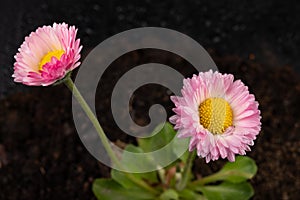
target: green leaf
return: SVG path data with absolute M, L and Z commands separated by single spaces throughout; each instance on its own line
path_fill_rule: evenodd
M 248 180 L 246 179 L 250 179 L 256 174 L 257 170 L 257 167 L 254 160 L 246 156 L 238 156 L 235 162 L 230 162 L 226 163 L 222 169 L 218 172 L 209 176 L 203 178 L 199 180 L 192 183 L 192 184 L 197 185 L 204 185 L 208 183 L 211 183 L 219 181 L 228 181 L 234 183 L 238 183 Z
M 193 153 L 188 151 L 188 149 L 180 158 L 181 161 L 185 163 L 187 162 L 187 159 L 190 153 Z
M 156 199 L 156 197 L 150 193 L 144 191 L 139 189 L 134 188 L 130 189 L 127 189 L 123 187 L 112 179 L 96 179 L 93 184 L 92 189 L 97 199 L 102 200 L 129 200 L 127 199 L 134 200 L 147 200 Z
M 130 171 L 138 170 L 139 165 L 136 164 L 136 160 L 131 160 L 134 158 L 131 156 L 129 156 L 128 152 L 139 153 L 143 153 L 142 149 L 131 144 L 127 145 L 123 154 L 122 153 L 122 158 L 121 162 L 123 166 L 126 166 L 126 168 L 132 170 Z M 111 171 L 111 175 L 112 179 L 119 183 L 121 185 L 125 188 L 129 189 L 130 188 L 140 188 L 133 181 L 128 178 L 128 173 L 112 169 Z M 158 181 L 158 180 L 156 172 L 149 172 L 147 173 L 132 173 L 129 175 L 133 176 L 138 179 L 143 180 L 151 184 L 159 182 Z M 146 163 L 138 163 L 141 164 L 148 164 Z
M 222 169 L 218 172 L 218 175 L 222 178 L 218 180 L 225 180 L 233 183 L 237 183 L 245 181 L 245 180 L 253 178 L 257 171 L 257 167 L 255 161 L 249 157 L 245 156 L 238 156 L 235 162 L 230 162 L 226 163 Z
M 198 187 L 197 189 L 201 191 L 208 200 L 233 200 L 231 199 L 238 200 L 246 200 L 251 198 L 254 194 L 253 188 L 252 187 L 248 182 L 238 183 L 223 182 L 222 184 L 215 186 L 206 186 Z
M 132 144 L 128 144 L 128 146 L 127 144 L 124 150 L 129 152 L 138 153 L 144 153 L 144 152 L 141 148 L 136 146 Z
M 180 199 L 187 200 L 206 200 L 206 198 L 202 195 L 198 193 L 197 193 L 194 191 L 189 189 L 185 189 L 181 191 L 180 190 L 179 195 Z
M 131 144 L 130 144 L 126 146 L 122 155 L 122 159 L 121 161 L 122 165 L 128 169 L 128 171 L 135 172 L 133 171 L 138 171 L 145 168 L 145 166 L 154 166 L 151 168 L 155 168 L 154 163 L 150 157 L 149 158 L 143 157 L 143 162 L 137 162 L 136 157 L 137 159 L 137 156 L 131 153 L 141 154 L 139 153 L 144 153 L 143 149 L 139 147 L 137 147 Z
M 168 163 L 168 167 L 172 166 L 177 162 L 180 157 L 183 161 L 187 158 L 186 157 L 187 154 L 184 155 L 185 151 L 188 149 L 188 145 L 189 139 L 178 138 L 175 136 L 176 132 L 173 127 L 170 123 L 160 124 L 162 125 L 157 126 L 151 135 L 153 136 L 146 138 L 139 138 L 138 140 L 138 144 L 146 153 L 149 152 L 154 152 L 158 150 L 161 150 L 161 156 L 157 156 L 157 154 L 155 158 L 149 158 L 156 161 L 156 163 Z
M 130 188 L 140 188 L 137 185 L 128 178 L 125 172 L 117 171 L 119 170 L 112 169 L 111 172 L 111 178 L 117 182 L 125 188 L 129 189 Z M 133 173 L 132 175 L 134 175 Z
M 160 199 L 163 200 L 178 200 L 179 198 L 179 196 L 176 191 L 172 189 L 169 189 L 165 191 L 160 195 Z
M 139 188 L 136 184 L 129 179 L 126 172 L 122 172 L 114 169 L 111 170 L 111 178 L 120 184 L 125 188 Z M 158 183 L 158 180 L 156 172 L 150 172 L 148 173 L 131 173 L 130 175 L 135 177 L 136 178 L 142 180 L 151 185 L 151 184 Z
M 139 147 L 137 147 L 131 144 L 130 144 L 128 145 L 127 145 L 123 154 L 122 153 L 122 158 L 121 162 L 123 166 L 127 168 L 127 170 L 134 171 L 139 171 L 140 168 L 146 165 L 149 166 L 154 164 L 152 163 L 150 157 L 149 159 L 145 158 L 143 162 L 136 162 L 136 160 L 133 156 L 129 154 L 130 152 L 137 153 L 143 153 L 143 150 Z M 130 180 L 126 177 L 126 172 L 121 172 L 113 169 L 111 172 L 111 177 L 125 187 L 133 186 Z M 154 170 L 154 172 L 142 173 L 132 173 L 132 176 L 134 176 L 137 178 L 145 180 L 149 183 L 157 183 L 158 181 L 157 174 Z
M 151 135 L 153 136 L 146 138 L 139 138 L 138 141 L 139 147 L 141 147 L 142 148 L 144 152 L 152 152 L 161 148 L 168 144 L 174 137 L 176 135 L 176 131 L 174 130 L 172 125 L 170 123 L 166 122 L 164 125 L 162 124 L 155 128 L 152 134 Z

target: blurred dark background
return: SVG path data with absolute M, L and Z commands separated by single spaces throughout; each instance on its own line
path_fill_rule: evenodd
M 129 29 L 146 26 L 154 26 L 170 28 L 186 34 L 193 38 L 207 49 L 212 48 L 221 54 L 236 54 L 242 57 L 254 56 L 259 61 L 276 67 L 284 65 L 291 65 L 296 69 L 300 68 L 298 56 L 300 43 L 300 23 L 299 19 L 300 5 L 297 1 L 256 0 L 252 1 L 240 1 L 236 0 L 230 1 L 191 0 L 183 1 L 176 0 L 162 1 L 141 0 L 121 1 L 109 0 L 105 1 L 97 0 L 86 0 L 82 1 L 70 0 L 54 0 L 48 1 L 34 0 L 22 1 L 13 0 L 1 2 L 1 41 L 0 67 L 1 73 L 0 98 L 9 91 L 14 90 L 15 87 L 11 80 L 13 57 L 25 36 L 38 27 L 44 25 L 50 25 L 54 22 L 63 22 L 76 25 L 79 29 L 78 36 L 80 37 L 85 50 L 93 47 L 110 36 Z
M 109 169 L 97 163 L 84 148 L 75 132 L 71 114 L 71 95 L 64 87 L 34 88 L 15 84 L 12 79 L 14 56 L 25 37 L 38 27 L 44 25 L 51 25 L 55 22 L 65 22 L 78 28 L 78 35 L 84 48 L 82 54 L 85 55 L 100 42 L 113 35 L 129 29 L 148 26 L 166 27 L 186 34 L 200 43 L 212 56 L 222 71 L 232 73 L 247 83 L 260 102 L 263 118 L 263 130 L 251 155 L 258 162 L 259 174 L 252 182 L 256 191 L 255 199 L 297 199 L 300 186 L 300 154 L 299 117 L 300 83 L 299 79 L 300 65 L 299 57 L 300 47 L 300 3 L 296 1 L 259 0 L 247 1 L 175 0 L 158 1 L 144 0 L 119 1 L 113 0 L 51 1 L 35 0 L 20 1 L 13 0 L 0 2 L 0 81 L 0 199 L 51 199 L 58 198 L 81 199 L 93 199 L 90 186 L 94 178 L 108 176 Z M 118 132 L 111 121 L 110 113 L 99 119 L 107 132 Z M 148 103 L 166 97 L 165 104 L 172 108 L 164 89 L 148 94 L 153 96 Z M 122 136 L 126 143 L 133 140 Z M 99 108 L 102 113 L 106 113 L 106 108 Z M 216 170 L 217 166 L 211 165 L 212 171 Z

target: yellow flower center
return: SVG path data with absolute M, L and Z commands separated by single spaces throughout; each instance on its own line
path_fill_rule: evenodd
M 199 109 L 200 123 L 204 128 L 209 130 L 211 133 L 216 134 L 222 134 L 228 127 L 233 125 L 233 115 L 232 110 L 228 102 L 226 101 L 222 98 L 209 98 L 200 104 Z
M 51 61 L 52 57 L 54 57 L 58 59 L 58 61 L 61 57 L 61 56 L 66 52 L 62 50 L 57 50 L 49 52 L 42 58 L 42 59 L 40 63 L 39 64 L 39 68 L 37 69 L 42 70 L 43 66 L 44 65 L 49 62 Z

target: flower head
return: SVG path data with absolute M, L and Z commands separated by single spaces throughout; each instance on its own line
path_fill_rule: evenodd
M 258 108 L 258 103 L 255 99 L 254 95 L 249 94 L 248 88 L 239 80 L 234 81 L 233 75 L 210 71 L 195 75 L 191 78 L 184 79 L 183 84 L 182 97 L 172 95 L 171 99 L 177 107 L 172 110 L 177 114 L 170 118 L 170 122 L 173 123 L 178 131 L 178 137 L 190 137 L 189 151 L 196 149 L 198 156 L 205 158 L 207 162 L 221 158 L 228 158 L 229 161 L 235 161 L 235 154 L 245 155 L 247 151 L 251 150 L 249 146 L 252 146 L 261 128 L 260 116 L 260 112 Z
M 79 66 L 80 52 L 82 48 L 79 38 L 76 40 L 77 29 L 73 26 L 69 27 L 66 23 L 58 24 L 54 23 L 53 26 L 44 26 L 39 28 L 26 37 L 18 52 L 15 57 L 16 61 L 14 64 L 14 72 L 13 76 L 15 82 L 20 82 L 24 84 L 38 86 L 40 85 L 45 86 L 50 85 L 61 79 L 70 71 Z

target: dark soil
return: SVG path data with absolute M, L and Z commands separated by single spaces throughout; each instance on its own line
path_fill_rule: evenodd
M 91 189 L 92 182 L 96 177 L 109 177 L 109 168 L 99 163 L 89 154 L 80 141 L 72 122 L 71 99 L 71 94 L 64 85 L 54 87 L 42 88 L 32 88 L 28 93 L 16 93 L 1 101 L 0 134 L 0 186 L 1 190 L 0 199 L 94 199 Z M 243 80 L 258 99 L 262 113 L 262 130 L 252 151 L 248 155 L 255 159 L 259 168 L 257 176 L 251 181 L 256 191 L 254 199 L 297 199 L 300 186 L 300 159 L 299 114 L 300 88 L 300 77 L 288 66 L 272 68 L 258 63 L 254 60 L 244 60 L 236 56 L 230 56 L 222 57 L 214 56 L 214 60 L 220 67 L 220 71 L 234 74 L 236 78 Z M 141 61 L 154 60 L 174 67 L 185 66 L 182 71 L 186 76 L 193 73 L 194 69 L 178 57 L 171 59 L 169 53 L 150 50 L 147 54 L 141 51 L 133 52 L 115 61 L 104 76 L 99 85 L 104 92 L 98 92 L 97 99 L 101 102 L 97 109 L 100 121 L 109 137 L 114 141 L 118 139 L 124 142 L 134 142 L 134 139 L 121 132 L 114 124 L 109 106 L 111 89 L 120 75 Z M 169 94 L 166 88 L 155 85 L 148 85 L 139 89 L 135 94 L 132 105 L 137 112 L 131 113 L 134 119 L 140 124 L 148 123 L 147 112 L 148 107 L 154 103 L 160 103 L 165 106 L 169 115 L 171 115 L 172 104 L 169 99 Z M 198 159 L 194 168 L 194 173 L 206 175 L 220 168 L 224 161 L 219 161 L 206 165 L 203 159 Z M 121 63 L 123 63 L 124 71 L 113 71 Z M 138 57 L 130 62 L 128 58 Z
M 63 1 L 14 0 L 1 2 L 0 11 L 1 39 L 0 62 L 0 199 L 8 200 L 23 199 L 95 199 L 91 191 L 91 184 L 96 177 L 109 177 L 109 168 L 99 163 L 90 155 L 82 144 L 76 132 L 72 118 L 71 93 L 62 85 L 54 87 L 27 87 L 16 84 L 11 80 L 13 56 L 26 35 L 41 25 L 64 21 L 78 27 L 85 54 L 93 47 L 108 37 L 128 29 L 144 26 L 156 26 L 169 28 L 188 34 L 210 51 L 221 72 L 231 73 L 248 85 L 251 92 L 255 94 L 262 112 L 262 130 L 252 150 L 248 155 L 255 159 L 259 168 L 258 173 L 251 182 L 255 189 L 254 199 L 299 199 L 300 183 L 300 92 L 299 59 L 300 33 L 299 12 L 300 4 L 295 1 L 288 2 L 267 0 L 241 1 L 234 1 L 230 4 L 226 1 L 182 1 L 178 0 L 162 1 L 115 1 L 111 0 Z M 129 53 L 117 60 L 111 65 L 99 84 L 99 90 L 96 97 L 98 118 L 109 138 L 114 141 L 120 140 L 129 143 L 135 143 L 135 138 L 130 137 L 117 128 L 113 120 L 110 109 L 110 96 L 115 83 L 121 75 L 138 64 L 154 61 L 171 66 L 188 77 L 197 71 L 185 61 L 167 52 L 149 50 Z M 135 92 L 131 106 L 131 115 L 139 125 L 149 123 L 147 110 L 154 103 L 162 104 L 166 109 L 168 116 L 172 115 L 171 109 L 173 105 L 169 99 L 170 93 L 167 88 L 156 85 L 146 85 Z M 218 170 L 225 161 L 219 161 L 205 164 L 203 158 L 195 161 L 194 172 L 199 175 L 206 175 Z

